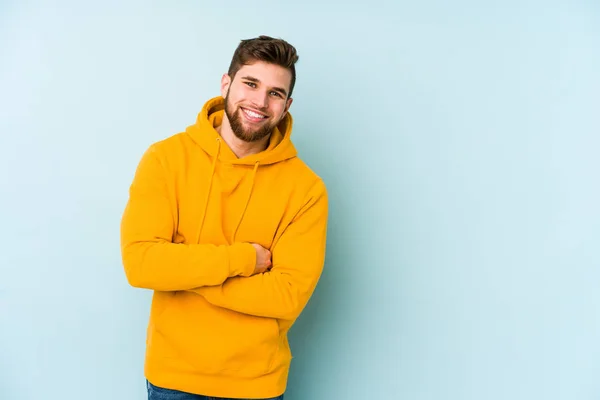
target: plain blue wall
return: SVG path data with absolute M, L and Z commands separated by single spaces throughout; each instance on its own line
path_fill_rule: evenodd
M 145 147 L 190 125 L 206 99 L 219 93 L 219 81 L 239 40 L 265 33 L 282 37 L 297 45 L 300 57 L 292 114 L 295 118 L 294 140 L 304 159 L 326 179 L 332 197 L 327 267 L 315 296 L 291 333 L 294 356 L 288 400 L 402 399 L 418 400 L 599 399 L 600 391 L 600 9 L 597 1 L 449 1 L 350 3 L 261 1 L 247 2 L 77 2 L 3 1 L 0 13 L 0 400 L 144 399 L 143 356 L 150 292 L 128 287 L 119 258 L 119 223 L 134 170 Z

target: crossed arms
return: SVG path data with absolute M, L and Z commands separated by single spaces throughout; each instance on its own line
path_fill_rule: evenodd
M 121 254 L 127 278 L 131 286 L 161 291 L 192 291 L 202 296 L 211 304 L 252 315 L 290 320 L 296 319 L 308 301 L 317 284 L 324 265 L 328 207 L 327 190 L 321 180 L 317 181 L 307 193 L 304 204 L 271 249 L 273 267 L 265 272 L 256 273 L 257 251 L 251 243 L 234 243 L 230 245 L 196 244 L 185 244 L 171 243 L 176 225 L 177 211 L 169 195 L 170 191 L 166 173 L 154 151 L 150 148 L 141 160 L 130 188 L 129 199 L 121 221 Z

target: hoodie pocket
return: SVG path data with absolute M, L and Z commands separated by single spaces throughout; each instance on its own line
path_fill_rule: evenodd
M 179 359 L 201 373 L 208 374 L 232 375 L 249 378 L 259 376 L 269 371 L 279 349 L 280 339 L 278 323 L 276 319 L 252 316 L 213 306 L 196 293 L 180 292 L 177 296 L 171 297 L 156 323 L 156 332 L 161 335 L 164 345 L 170 347 L 163 352 L 169 358 Z

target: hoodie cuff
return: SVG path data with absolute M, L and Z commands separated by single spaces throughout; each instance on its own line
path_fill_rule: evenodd
M 249 243 L 238 243 L 230 246 L 229 257 L 229 277 L 240 276 L 248 277 L 252 275 L 255 269 L 256 263 L 256 249 Z

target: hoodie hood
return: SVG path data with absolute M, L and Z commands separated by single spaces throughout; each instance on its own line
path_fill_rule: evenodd
M 297 156 L 297 152 L 291 140 L 293 120 L 289 112 L 285 116 L 279 124 L 273 131 L 271 135 L 268 147 L 264 151 L 241 158 L 237 157 L 225 143 L 215 128 L 221 125 L 224 114 L 225 100 L 220 95 L 206 102 L 200 113 L 198 115 L 196 123 L 186 129 L 187 134 L 212 158 L 216 157 L 216 161 L 232 164 L 256 166 L 273 164 L 293 158 Z
M 187 128 L 186 132 L 208 155 L 212 159 L 210 172 L 208 179 L 205 198 L 202 205 L 203 213 L 197 231 L 195 243 L 200 243 L 206 216 L 208 212 L 209 203 L 213 190 L 215 179 L 219 179 L 221 190 L 229 191 L 229 196 L 238 200 L 231 200 L 237 203 L 235 208 L 239 213 L 231 241 L 235 242 L 238 230 L 244 218 L 248 206 L 251 200 L 259 167 L 278 163 L 296 157 L 297 152 L 290 139 L 292 127 L 292 117 L 288 112 L 280 123 L 272 132 L 268 147 L 264 151 L 241 158 L 237 157 L 223 140 L 215 128 L 219 126 L 222 122 L 224 114 L 225 100 L 220 96 L 207 101 L 198 116 L 196 124 Z M 215 178 L 219 164 L 242 165 L 252 168 L 249 180 L 244 184 L 246 174 L 242 171 L 226 173 L 219 178 Z M 241 199 L 232 193 L 237 188 L 244 192 Z M 223 189 L 224 186 L 232 189 Z

